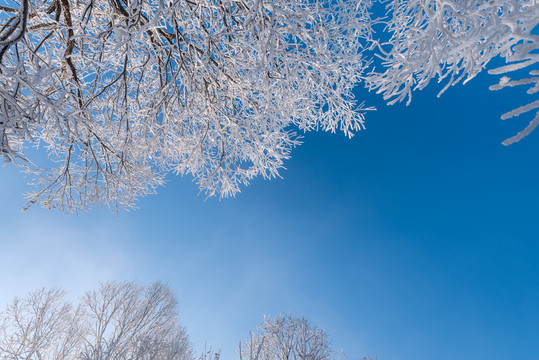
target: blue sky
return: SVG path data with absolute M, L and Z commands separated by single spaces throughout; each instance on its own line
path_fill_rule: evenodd
M 493 92 L 487 88 L 498 79 L 485 73 L 466 85 L 451 88 L 438 100 L 435 95 L 441 86 L 433 85 L 415 95 L 411 105 L 384 106 L 377 95 L 358 89 L 358 98 L 380 109 L 367 115 L 367 128 L 350 141 L 341 134 L 306 133 L 303 145 L 293 151 L 280 180 L 255 181 L 234 199 L 204 199 L 189 178 L 172 178 L 166 187 L 139 202 L 140 209 L 116 216 L 105 209 L 78 216 L 68 216 L 36 208 L 21 214 L 24 177 L 11 166 L 0 168 L 0 285 L 0 304 L 42 286 L 61 286 L 76 296 L 106 280 L 164 281 L 179 295 L 181 320 L 188 330 L 198 352 L 206 345 L 222 349 L 223 359 L 234 360 L 238 344 L 263 320 L 263 316 L 289 312 L 310 316 L 314 323 L 330 332 L 335 350 L 343 349 L 351 360 L 370 355 L 380 360 L 533 359 L 539 354 L 539 185 L 539 130 L 517 144 L 505 148 L 501 142 L 525 127 L 530 118 L 500 121 L 500 115 L 526 102 L 525 88 Z

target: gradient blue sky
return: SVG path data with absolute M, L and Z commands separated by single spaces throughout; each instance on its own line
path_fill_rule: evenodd
M 263 315 L 290 312 L 310 316 L 313 322 L 331 333 L 335 350 L 343 349 L 351 360 L 368 355 L 384 360 L 537 359 L 539 352 L 539 131 L 507 148 L 500 143 L 525 127 L 530 118 L 501 121 L 499 116 L 528 100 L 523 88 L 490 92 L 487 87 L 498 79 L 484 73 L 465 86 L 452 87 L 439 100 L 435 96 L 441 86 L 435 85 L 415 94 L 411 106 L 384 106 L 379 97 L 359 89 L 357 96 L 380 109 L 367 115 L 367 129 L 349 141 L 342 134 L 308 133 L 282 173 L 284 178 L 270 181 L 257 180 L 234 199 L 204 201 L 189 178 L 171 178 L 169 185 L 138 203 L 141 209 L 116 216 L 107 210 L 96 210 L 86 215 L 68 216 L 36 208 L 21 214 L 24 177 L 11 166 L 0 168 L 0 304 L 42 286 L 61 286 L 76 296 L 106 280 L 164 281 L 178 294 L 181 318 L 199 352 L 206 344 L 222 350 L 224 360 L 235 359 L 238 343 L 263 320 Z

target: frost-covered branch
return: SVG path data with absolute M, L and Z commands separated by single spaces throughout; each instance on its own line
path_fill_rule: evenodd
M 503 76 L 498 84 L 490 87 L 491 90 L 499 90 L 507 87 L 511 87 L 523 85 L 533 85 L 527 90 L 527 94 L 532 95 L 539 93 L 539 70 L 536 69 L 539 62 L 539 35 L 528 34 L 521 42 L 513 46 L 512 51 L 507 58 L 508 65 L 495 69 L 489 70 L 489 74 L 499 75 L 502 74 L 507 74 L 514 71 L 522 69 L 531 69 L 527 78 L 516 80 L 512 80 L 507 76 Z M 503 145 L 509 145 L 520 140 L 532 132 L 539 124 L 539 111 L 537 111 L 534 118 L 525 129 L 521 131 L 516 135 L 503 141 Z M 502 115 L 503 120 L 521 115 L 522 114 L 539 108 L 539 99 L 538 99 Z
M 439 96 L 450 86 L 461 82 L 465 83 L 484 70 L 491 59 L 498 56 L 505 58 L 509 65 L 489 72 L 493 74 L 499 74 L 525 67 L 532 69 L 537 62 L 537 52 L 533 53 L 533 49 L 537 50 L 537 36 L 531 33 L 539 21 L 539 3 L 535 0 L 395 0 L 388 3 L 388 19 L 386 30 L 392 35 L 388 41 L 380 45 L 383 70 L 371 73 L 366 79 L 368 88 L 382 94 L 390 104 L 405 100 L 410 103 L 413 90 L 423 89 L 434 79 L 447 85 L 440 91 Z M 508 144 L 528 134 L 531 127 L 517 137 L 503 143 Z M 505 87 L 503 78 L 501 84 L 495 88 Z M 515 82 L 507 82 L 508 86 L 515 86 Z

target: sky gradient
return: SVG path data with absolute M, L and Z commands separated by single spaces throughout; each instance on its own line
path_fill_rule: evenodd
M 350 360 L 361 360 L 367 354 L 380 360 L 533 359 L 539 354 L 539 185 L 539 130 L 519 143 L 504 148 L 500 142 L 526 127 L 530 117 L 501 121 L 501 114 L 526 103 L 525 88 L 491 92 L 487 88 L 499 78 L 483 73 L 466 85 L 450 88 L 440 99 L 435 96 L 441 85 L 433 85 L 415 94 L 411 105 L 385 106 L 378 95 L 358 89 L 358 98 L 379 109 L 366 115 L 366 129 L 350 140 L 341 134 L 307 133 L 282 172 L 283 179 L 257 180 L 232 199 L 204 199 L 190 178 L 171 177 L 166 187 L 138 202 L 141 209 L 116 215 L 104 209 L 73 217 L 36 208 L 22 214 L 24 179 L 13 166 L 0 167 L 0 304 L 43 286 L 61 286 L 76 296 L 106 280 L 149 282 L 159 280 L 169 284 L 179 298 L 182 323 L 187 327 L 198 353 L 206 346 L 221 349 L 224 360 L 236 359 L 238 342 L 263 321 L 263 314 L 275 315 L 283 312 L 309 316 L 315 324 L 330 332 L 335 351 L 343 350 Z

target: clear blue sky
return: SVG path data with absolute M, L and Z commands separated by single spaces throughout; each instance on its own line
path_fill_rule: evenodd
M 500 142 L 524 128 L 530 118 L 501 121 L 499 116 L 528 100 L 523 88 L 490 93 L 488 86 L 498 78 L 483 74 L 465 86 L 453 87 L 439 99 L 434 96 L 441 86 L 434 85 L 415 95 L 411 106 L 385 107 L 377 96 L 359 90 L 357 96 L 380 109 L 367 115 L 367 128 L 350 141 L 341 134 L 308 133 L 282 173 L 284 180 L 256 181 L 234 199 L 204 201 L 189 178 L 175 178 L 157 194 L 141 200 L 139 210 L 115 215 L 103 209 L 85 215 L 68 216 L 36 208 L 21 214 L 23 178 L 11 165 L 0 169 L 0 303 L 42 286 L 61 286 L 77 295 L 105 280 L 135 280 L 143 283 L 158 280 L 168 283 L 179 296 L 183 324 L 188 328 L 198 352 L 207 344 L 222 349 L 224 360 L 234 360 L 238 344 L 268 314 L 291 312 L 310 316 L 314 322 L 331 333 L 335 350 L 343 349 L 351 360 L 358 360 L 367 354 L 382 360 L 477 360 L 538 359 L 539 347 L 539 129 L 521 142 L 506 148 Z

